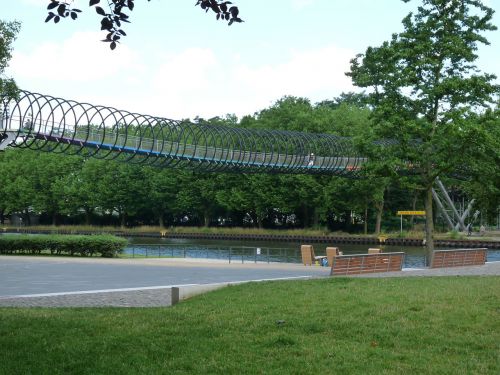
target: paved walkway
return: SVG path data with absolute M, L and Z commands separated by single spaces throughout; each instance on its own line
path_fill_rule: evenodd
M 325 277 L 329 275 L 329 267 L 307 267 L 295 264 L 260 263 L 232 264 L 219 260 L 176 259 L 171 258 L 153 259 L 122 259 L 10 256 L 0 256 L 0 306 L 45 307 L 104 306 L 137 307 L 171 306 L 172 302 L 172 287 L 190 288 L 253 281 Z M 450 268 L 446 269 L 414 269 L 398 272 L 362 275 L 352 277 L 401 277 L 424 276 L 481 275 L 500 275 L 500 261 L 480 266 Z
M 161 306 L 170 305 L 170 290 L 174 286 L 218 284 L 276 279 L 321 277 L 329 275 L 329 269 L 322 267 L 305 267 L 297 264 L 259 263 L 230 263 L 220 260 L 205 260 L 168 258 L 126 259 L 14 256 L 0 256 L 0 306 Z

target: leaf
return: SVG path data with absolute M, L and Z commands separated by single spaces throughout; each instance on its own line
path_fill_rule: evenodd
M 89 2 L 89 6 L 93 6 L 99 3 L 101 1 L 99 0 L 90 0 Z
M 98 6 L 95 9 L 97 14 L 98 13 L 100 15 L 105 16 L 106 14 L 102 7 Z
M 229 8 L 229 11 L 234 19 L 235 18 L 238 16 L 239 12 L 238 8 L 234 6 L 233 6 Z
M 75 12 L 71 12 L 71 18 L 74 20 L 78 19 L 77 18 L 77 13 Z
M 64 17 L 64 16 L 66 9 L 66 4 L 60 4 L 57 9 L 57 12 L 59 16 Z
M 58 23 L 60 21 L 60 17 L 59 16 L 55 16 L 54 21 L 54 23 Z
M 134 8 L 134 2 L 132 0 L 128 0 L 128 4 L 127 2 L 128 8 L 132 11 Z
M 49 13 L 46 19 L 45 18 L 45 22 L 49 22 L 55 15 L 53 12 L 49 12 Z
M 53 0 L 47 7 L 48 11 L 49 10 L 53 9 L 59 5 L 59 1 L 55 1 Z
M 111 31 L 112 27 L 113 29 L 113 24 L 108 18 L 104 17 L 101 21 L 101 30 L 106 30 Z
M 115 43 L 114 41 L 110 43 L 110 47 L 112 51 L 113 50 L 115 49 L 117 44 L 116 45 L 116 41 Z

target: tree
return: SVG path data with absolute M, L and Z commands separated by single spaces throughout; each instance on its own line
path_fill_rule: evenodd
M 486 132 L 485 128 L 479 127 L 470 121 L 478 111 L 495 102 L 495 96 L 500 93 L 499 86 L 494 84 L 495 75 L 480 73 L 474 63 L 477 58 L 478 44 L 490 44 L 482 33 L 497 29 L 491 22 L 494 11 L 478 0 L 424 0 L 415 14 L 411 13 L 403 19 L 404 32 L 393 35 L 391 42 L 385 42 L 379 47 L 370 47 L 351 61 L 351 70 L 347 75 L 351 76 L 355 85 L 365 88 L 371 88 L 370 103 L 373 107 L 374 133 L 375 138 L 393 139 L 384 149 L 384 154 L 398 158 L 403 163 L 399 168 L 411 167 L 418 185 L 425 191 L 426 227 L 426 240 L 428 252 L 433 250 L 433 209 L 432 187 L 437 177 L 455 172 L 467 163 L 467 159 L 478 157 L 474 140 L 478 132 Z
M 12 44 L 16 37 L 20 29 L 20 23 L 15 21 L 11 22 L 8 22 L 0 20 L 0 96 L 4 96 L 7 98 L 13 98 L 17 96 L 18 90 L 14 80 L 5 76 L 5 71 L 12 56 L 11 54 L 12 50 Z
M 116 48 L 117 44 L 126 34 L 122 27 L 122 23 L 129 23 L 129 16 L 124 11 L 133 11 L 135 4 L 135 0 L 115 0 L 107 1 L 109 8 L 108 12 L 100 6 L 101 0 L 89 0 L 89 7 L 93 7 L 97 14 L 101 16 L 101 30 L 108 32 L 103 42 L 107 42 L 112 50 Z M 230 1 L 208 0 L 197 0 L 196 5 L 207 12 L 211 10 L 215 13 L 217 20 L 227 21 L 230 26 L 235 22 L 240 23 L 244 21 L 239 16 L 239 10 L 237 6 L 232 6 Z M 72 6 L 73 1 L 67 0 L 50 0 L 47 7 L 48 13 L 45 22 L 52 21 L 57 24 L 61 19 L 70 18 L 76 21 L 81 10 Z

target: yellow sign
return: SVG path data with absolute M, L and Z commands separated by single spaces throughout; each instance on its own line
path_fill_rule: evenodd
M 411 215 L 420 216 L 424 216 L 426 215 L 426 211 L 399 211 L 398 210 L 397 215 Z

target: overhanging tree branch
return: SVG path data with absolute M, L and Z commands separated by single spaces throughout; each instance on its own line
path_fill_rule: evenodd
M 110 48 L 114 50 L 119 42 L 126 34 L 122 27 L 122 23 L 130 23 L 129 16 L 126 11 L 133 11 L 135 4 L 135 0 L 98 0 L 89 0 L 89 7 L 93 7 L 96 13 L 101 16 L 101 30 L 108 32 L 103 42 L 109 43 Z M 235 22 L 240 23 L 244 21 L 239 17 L 239 10 L 237 6 L 233 6 L 230 1 L 210 0 L 197 0 L 195 6 L 199 6 L 206 12 L 212 10 L 216 15 L 217 20 L 227 21 L 229 26 Z M 73 6 L 74 0 L 51 0 L 47 6 L 48 14 L 44 22 L 52 21 L 57 24 L 64 18 L 70 18 L 76 21 L 81 10 Z M 104 10 L 101 3 L 107 3 L 109 11 Z

